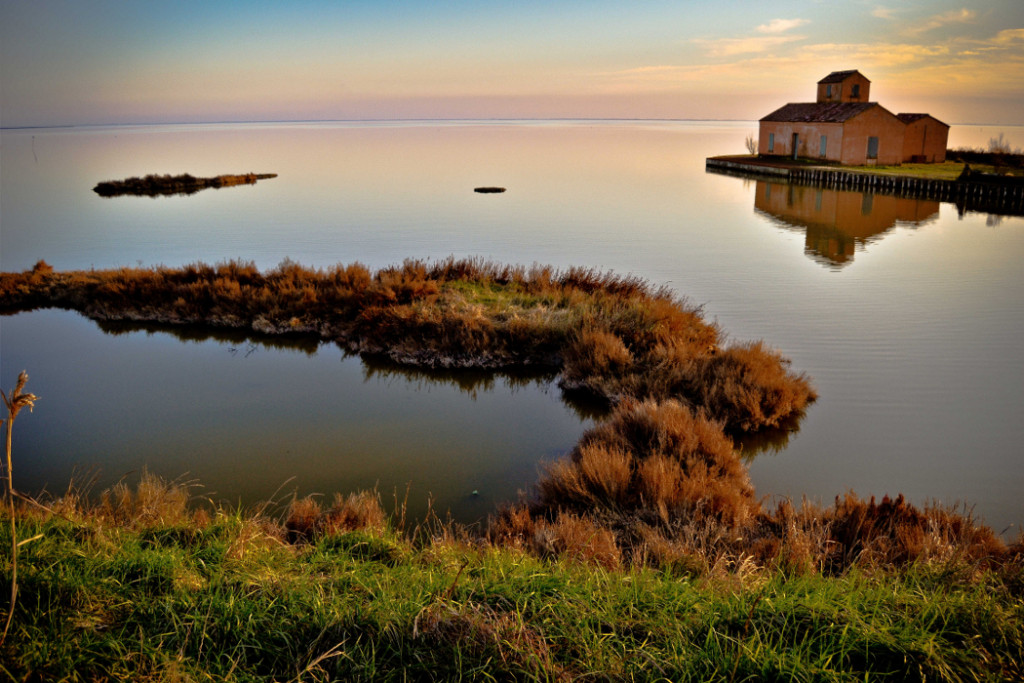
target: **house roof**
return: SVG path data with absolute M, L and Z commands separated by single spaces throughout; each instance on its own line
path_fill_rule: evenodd
M 848 70 L 844 71 L 838 71 L 832 72 L 818 82 L 820 84 L 835 83 L 844 81 L 849 77 L 855 74 L 859 75 L 867 80 L 858 70 Z
M 937 119 L 929 114 L 923 113 L 900 113 L 895 116 L 908 125 L 923 118 L 931 118 L 938 123 L 944 126 L 949 127 L 948 125 Z
M 840 123 L 844 122 L 874 107 L 880 107 L 879 103 L 865 102 L 815 102 L 811 103 L 789 103 L 759 120 L 763 122 Z

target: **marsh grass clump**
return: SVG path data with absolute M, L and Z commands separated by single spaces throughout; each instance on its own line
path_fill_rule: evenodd
M 284 524 L 289 539 L 292 543 L 301 541 L 312 542 L 326 536 L 337 535 L 344 532 L 368 529 L 378 531 L 384 530 L 386 523 L 386 514 L 380 502 L 379 496 L 372 492 L 365 491 L 350 494 L 346 497 L 336 492 L 332 506 L 324 509 L 313 496 L 293 500 L 288 508 Z
M 495 542 L 526 546 L 545 554 L 558 546 L 549 538 L 558 538 L 557 522 L 567 514 L 578 515 L 578 523 L 609 531 L 606 535 L 589 534 L 591 553 L 610 557 L 609 544 L 620 558 L 642 564 L 653 555 L 665 556 L 670 547 L 679 547 L 677 555 L 694 555 L 693 549 L 684 549 L 679 530 L 693 520 L 709 520 L 735 538 L 733 529 L 740 528 L 761 511 L 745 469 L 730 441 L 719 424 L 675 401 L 649 401 L 620 403 L 606 420 L 584 434 L 568 458 L 546 465 L 529 501 L 503 509 L 492 522 L 490 532 Z
M 397 363 L 423 367 L 470 368 L 550 367 L 560 370 L 560 384 L 567 390 L 582 391 L 614 403 L 624 399 L 675 399 L 708 409 L 731 430 L 756 431 L 799 416 L 816 396 L 807 378 L 790 371 L 779 354 L 758 343 L 722 348 L 719 329 L 701 319 L 700 310 L 666 289 L 654 289 L 640 278 L 575 267 L 560 271 L 544 266 L 510 266 L 477 259 L 448 259 L 434 263 L 412 260 L 373 273 L 360 263 L 315 270 L 285 259 L 277 268 L 261 273 L 251 262 L 233 261 L 212 265 L 197 263 L 176 270 L 167 267 L 55 272 L 42 261 L 29 272 L 0 274 L 0 311 L 8 312 L 43 307 L 74 309 L 98 320 L 145 322 L 253 330 L 262 334 L 304 335 L 334 341 L 350 352 L 384 356 Z

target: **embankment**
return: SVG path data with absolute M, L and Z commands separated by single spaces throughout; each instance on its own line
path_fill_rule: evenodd
M 1024 177 L 969 172 L 959 179 L 947 179 L 873 173 L 867 168 L 849 169 L 801 164 L 790 164 L 745 156 L 708 157 L 705 168 L 712 172 L 743 177 L 755 176 L 788 181 L 796 184 L 827 188 L 877 193 L 901 197 L 936 200 L 955 204 L 961 212 L 972 211 L 1019 215 L 1024 215 Z

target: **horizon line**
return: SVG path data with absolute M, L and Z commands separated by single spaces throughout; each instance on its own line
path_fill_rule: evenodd
M 511 118 L 497 117 L 454 117 L 432 118 L 412 117 L 414 118 L 362 118 L 340 119 L 270 119 L 248 120 L 175 121 L 159 122 L 81 123 L 45 125 L 0 126 L 0 131 L 39 130 L 49 130 L 83 128 L 182 126 L 222 125 L 298 124 L 307 123 L 411 123 L 434 122 L 572 122 L 693 122 L 758 123 L 760 119 L 711 118 L 613 117 L 518 117 Z M 991 126 L 1024 127 L 1024 123 L 954 122 L 949 125 L 962 126 Z

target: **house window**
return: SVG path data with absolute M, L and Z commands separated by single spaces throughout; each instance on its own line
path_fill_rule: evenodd
M 822 158 L 826 157 L 827 141 L 827 135 L 820 135 L 820 155 Z
M 833 86 L 831 84 L 827 84 L 826 89 L 826 96 L 831 99 L 833 92 L 832 88 Z
M 879 142 L 878 137 L 869 137 L 867 145 L 867 159 L 878 159 L 878 154 Z
M 774 152 L 774 140 L 775 138 L 774 133 L 770 133 L 769 135 L 768 150 L 769 154 Z
M 852 84 L 851 97 L 853 99 L 855 99 L 859 97 L 859 84 Z

